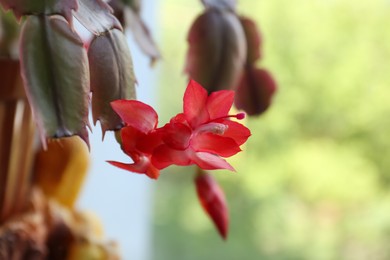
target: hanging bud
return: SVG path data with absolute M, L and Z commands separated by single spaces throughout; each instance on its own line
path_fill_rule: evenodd
M 198 82 L 210 92 L 225 89 L 234 89 L 237 84 L 242 73 L 246 57 L 246 45 L 244 32 L 240 22 L 236 14 L 227 10 L 223 10 L 216 8 L 210 8 L 197 18 L 190 29 L 188 37 L 189 48 L 187 54 L 186 66 L 185 71 L 190 78 Z
M 218 231 L 224 240 L 227 238 L 228 229 L 229 221 L 228 210 L 224 193 L 214 178 L 208 173 L 200 169 L 199 169 L 195 179 L 196 188 L 198 197 L 201 204 L 204 209 L 210 217 L 214 223 Z
M 271 74 L 265 69 L 260 69 L 248 66 L 245 71 L 242 77 L 237 90 L 235 101 L 235 105 L 238 109 L 242 109 L 249 115 L 259 115 L 266 111 L 270 105 L 272 100 L 272 97 L 275 92 L 277 88 L 277 85 Z

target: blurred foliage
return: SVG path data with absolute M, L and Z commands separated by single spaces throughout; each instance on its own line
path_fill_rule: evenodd
M 193 168 L 178 168 L 168 169 L 160 179 L 156 194 L 154 260 L 174 259 L 187 260 L 212 259 L 315 260 L 341 259 L 345 260 L 390 259 L 390 153 L 390 89 L 390 34 L 386 26 L 390 23 L 390 2 L 383 0 L 360 1 L 350 0 L 298 0 L 294 1 L 276 0 L 268 1 L 239 0 L 239 12 L 257 21 L 264 38 L 264 58 L 261 62 L 274 73 L 279 85 L 279 90 L 269 111 L 263 117 L 247 119 L 247 123 L 253 134 L 243 152 L 231 161 L 238 173 L 214 172 L 226 192 L 231 213 L 231 226 L 227 243 L 221 240 L 198 204 L 193 183 Z M 181 111 L 181 98 L 188 79 L 182 74 L 187 47 L 185 40 L 190 24 L 202 10 L 198 1 L 165 0 L 161 5 L 162 46 L 164 61 L 160 69 L 162 108 L 166 116 Z M 162 118 L 160 125 L 169 118 Z

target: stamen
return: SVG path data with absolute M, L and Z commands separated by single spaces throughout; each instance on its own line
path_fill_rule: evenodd
M 223 135 L 228 128 L 228 126 L 224 124 L 218 123 L 209 123 L 201 126 L 196 129 L 196 134 L 198 134 L 204 132 L 209 132 L 214 134 Z
M 247 115 L 243 112 L 239 113 L 236 115 L 236 117 L 239 121 L 240 120 L 244 119 L 246 116 Z
M 246 116 L 247 115 L 243 112 L 233 115 L 229 115 L 213 119 L 212 121 L 215 121 L 221 119 L 230 118 L 232 117 L 237 119 L 240 120 L 244 119 Z

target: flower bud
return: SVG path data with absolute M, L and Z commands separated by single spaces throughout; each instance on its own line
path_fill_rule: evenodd
M 196 189 L 199 200 L 202 206 L 214 223 L 219 232 L 223 239 L 226 239 L 228 230 L 229 221 L 228 210 L 224 193 L 214 178 L 210 174 L 199 169 L 199 171 L 195 178 Z

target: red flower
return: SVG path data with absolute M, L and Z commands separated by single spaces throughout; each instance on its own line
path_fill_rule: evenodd
M 147 175 L 151 178 L 157 179 L 159 175 L 159 170 L 174 164 L 182 166 L 196 164 L 203 169 L 224 169 L 235 170 L 222 157 L 229 157 L 241 151 L 240 146 L 247 140 L 250 135 L 249 129 L 238 123 L 230 120 L 231 116 L 241 120 L 245 114 L 227 115 L 234 101 L 234 92 L 226 90 L 215 92 L 208 96 L 207 91 L 194 81 L 190 81 L 184 96 L 184 112 L 173 117 L 168 124 L 161 128 L 157 128 L 158 116 L 153 108 L 141 102 L 134 100 L 119 100 L 111 103 L 112 107 L 124 122 L 125 126 L 121 131 L 122 149 L 134 162 L 130 164 L 113 161 L 108 161 L 113 165 L 126 170 Z
M 218 184 L 211 175 L 203 172 L 199 172 L 195 179 L 196 188 L 198 197 L 201 204 L 204 209 L 211 218 L 223 239 L 226 239 L 228 230 L 229 221 L 228 210 L 225 197 L 223 191 Z
M 151 162 L 151 157 L 154 147 L 160 144 L 161 140 L 156 129 L 158 121 L 158 115 L 152 107 L 136 100 L 118 100 L 111 103 L 112 107 L 125 123 L 125 127 L 121 129 L 122 148 L 127 155 L 130 156 L 134 163 L 129 164 L 113 161 L 108 161 L 110 164 L 129 171 L 148 175 L 150 178 L 157 179 L 159 175 L 159 171 Z
M 230 120 L 230 116 L 239 119 L 243 119 L 245 114 L 241 113 L 234 115 L 227 115 L 234 101 L 234 92 L 225 90 L 214 92 L 209 96 L 204 88 L 194 81 L 190 81 L 185 92 L 183 108 L 184 112 L 172 118 L 170 122 L 163 127 L 161 133 L 163 143 L 154 150 L 152 158 L 152 162 L 157 168 L 161 169 L 173 164 L 180 165 L 187 165 L 196 164 L 203 169 L 225 169 L 234 170 L 232 166 L 225 161 L 222 157 L 229 157 L 242 150 L 238 147 L 245 142 L 250 135 L 249 129 L 238 123 Z

